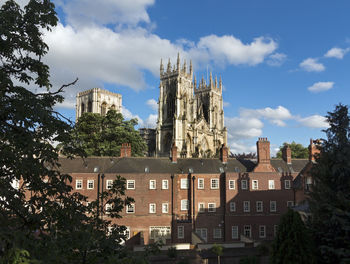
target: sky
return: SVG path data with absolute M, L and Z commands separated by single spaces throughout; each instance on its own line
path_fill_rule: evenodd
M 228 145 L 232 153 L 255 152 L 257 137 L 267 137 L 271 143 L 272 156 L 284 142 L 296 142 L 307 146 L 311 138 L 325 138 L 323 131 L 328 126 L 324 116 L 339 103 L 349 104 L 350 92 L 350 15 L 350 1 L 344 0 L 331 1 L 321 0 L 284 0 L 179 0 L 173 1 L 139 0 L 54 0 L 59 19 L 58 26 L 43 37 L 50 49 L 44 61 L 50 66 L 53 89 L 79 78 L 78 84 L 65 90 L 65 102 L 57 106 L 57 110 L 74 121 L 75 117 L 75 97 L 78 92 L 96 87 L 123 94 L 123 113 L 126 118 L 138 118 L 140 127 L 155 127 L 157 119 L 157 105 L 159 93 L 159 60 L 176 62 L 177 52 L 183 60 L 192 60 L 196 78 L 207 78 L 208 72 L 222 77 L 225 123 L 228 133 Z

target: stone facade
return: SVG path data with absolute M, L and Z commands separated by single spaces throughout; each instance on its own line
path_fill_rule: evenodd
M 98 113 L 102 115 L 105 115 L 109 109 L 113 109 L 120 113 L 121 113 L 122 109 L 122 94 L 113 93 L 99 88 L 95 88 L 78 93 L 76 97 L 76 120 L 85 112 Z
M 224 119 L 221 77 L 219 83 L 216 77 L 214 81 L 210 73 L 209 84 L 202 78 L 197 87 L 196 77 L 193 81 L 193 70 L 191 61 L 188 73 L 186 62 L 181 66 L 178 54 L 177 64 L 172 66 L 170 59 L 165 71 L 161 60 L 160 69 L 160 89 L 158 115 L 156 142 L 156 156 L 169 156 L 172 144 L 175 143 L 178 149 L 177 153 L 178 157 L 211 157 L 215 155 L 223 144 L 227 144 L 227 131 L 224 125 Z
M 145 156 L 152 157 L 156 156 L 155 155 L 156 137 L 156 131 L 155 129 L 147 128 L 140 128 L 139 131 L 141 138 L 146 142 L 148 149 L 147 153 L 145 153 Z

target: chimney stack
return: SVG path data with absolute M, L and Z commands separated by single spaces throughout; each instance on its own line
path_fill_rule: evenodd
M 175 141 L 172 145 L 171 150 L 171 158 L 170 156 L 172 163 L 177 163 L 177 146 L 175 145 Z
M 120 153 L 120 157 L 131 157 L 131 144 L 129 143 L 123 143 L 121 147 Z
M 223 164 L 226 164 L 228 159 L 228 149 L 225 144 L 223 144 L 221 149 L 220 152 L 221 152 L 220 154 L 220 158 Z
M 291 164 L 291 150 L 289 146 L 287 144 L 282 150 L 282 158 L 287 164 Z
M 270 142 L 266 139 L 268 138 L 259 138 L 257 142 L 257 149 L 258 163 L 256 167 L 254 168 L 254 172 L 275 172 L 275 170 L 270 163 Z
M 315 155 L 317 155 L 321 152 L 320 151 L 314 143 L 314 142 L 317 143 L 318 141 L 319 140 L 312 141 L 314 140 L 310 139 L 309 152 L 309 160 L 310 162 L 314 162 L 316 161 L 315 159 Z

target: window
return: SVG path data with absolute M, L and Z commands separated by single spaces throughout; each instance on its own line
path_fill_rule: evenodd
M 217 179 L 211 179 L 211 189 L 219 189 L 219 179 L 215 178 Z
M 113 180 L 106 180 L 106 189 L 111 189 L 113 185 Z
M 76 180 L 76 189 L 82 189 L 83 184 L 83 180 Z
M 126 240 L 130 239 L 130 227 L 126 227 L 126 228 L 123 233 L 125 237 Z
M 189 200 L 181 200 L 181 210 L 183 211 L 187 211 L 189 208 Z
M 276 201 L 270 201 L 270 212 L 276 212 Z
M 105 212 L 106 214 L 110 214 L 110 210 L 112 210 L 112 204 L 108 203 L 105 205 Z
M 184 226 L 178 226 L 178 239 L 183 239 L 184 237 Z
M 162 213 L 168 213 L 169 211 L 169 207 L 168 203 L 162 203 Z
M 204 178 L 198 178 L 198 189 L 204 189 Z
M 250 212 L 250 201 L 243 201 L 243 211 L 246 212 Z
M 135 204 L 131 204 L 127 205 L 126 209 L 126 213 L 135 213 Z
M 215 212 L 216 210 L 216 203 L 208 203 L 208 212 Z
M 256 212 L 263 212 L 263 202 L 261 201 L 257 201 L 256 204 Z
M 135 189 L 135 180 L 127 180 L 127 189 Z
M 243 190 L 247 190 L 248 188 L 248 184 L 247 180 L 241 180 L 241 189 Z
M 234 202 L 230 202 L 230 212 L 235 212 L 236 210 L 236 203 Z
M 229 189 L 232 189 L 230 190 L 235 189 L 235 180 L 229 180 Z
M 168 184 L 168 180 L 162 180 L 162 189 L 168 189 L 169 185 Z
M 259 238 L 265 238 L 266 236 L 266 226 L 264 225 L 260 225 L 259 228 Z
M 272 190 L 270 189 L 275 189 L 275 185 L 274 180 L 270 180 L 268 181 L 269 185 L 269 189 Z
M 232 239 L 238 239 L 238 226 L 232 226 Z
M 181 183 L 180 188 L 183 189 L 188 189 L 189 187 L 189 180 L 187 179 L 181 179 Z
M 294 201 L 287 201 L 287 207 L 289 207 L 289 208 L 294 206 Z
M 205 212 L 205 203 L 199 203 L 198 206 L 198 212 Z
M 207 229 L 205 228 L 196 228 L 196 234 L 206 242 L 207 240 Z
M 149 189 L 156 189 L 156 180 L 150 180 L 149 185 Z
M 258 190 L 258 180 L 253 180 L 252 183 L 252 189 L 254 190 Z
M 249 237 L 251 237 L 251 226 L 249 225 L 245 225 L 244 228 L 244 236 Z
M 285 187 L 285 189 L 290 189 L 291 187 L 291 180 L 286 180 L 284 181 Z
M 171 237 L 171 230 L 170 226 L 150 226 L 150 238 L 158 241 L 159 240 L 170 239 Z
M 222 237 L 222 233 L 221 228 L 214 228 L 213 233 L 213 238 L 216 239 L 220 239 Z
M 274 225 L 274 237 L 276 237 L 278 230 L 278 225 Z
M 87 185 L 87 189 L 94 189 L 94 180 L 88 180 Z
M 156 213 L 156 204 L 154 203 L 150 203 L 149 206 L 149 213 Z

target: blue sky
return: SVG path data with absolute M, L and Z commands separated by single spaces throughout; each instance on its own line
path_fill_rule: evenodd
M 161 58 L 174 62 L 178 51 L 183 59 L 192 59 L 197 79 L 207 75 L 207 68 L 215 75 L 222 76 L 224 88 L 223 92 L 225 120 L 229 135 L 228 142 L 232 152 L 246 152 L 255 151 L 255 143 L 258 137 L 266 137 L 270 140 L 272 153 L 284 142 L 296 141 L 306 146 L 311 138 L 325 137 L 321 131 L 327 125 L 322 117 L 338 103 L 349 104 L 350 92 L 350 30 L 349 1 L 250 1 L 220 1 L 206 0 L 196 1 L 114 0 L 56 0 L 56 5 L 60 20 L 58 27 L 44 37 L 51 49 L 45 59 L 51 68 L 52 82 L 56 88 L 79 77 L 79 84 L 66 91 L 66 102 L 58 107 L 59 111 L 74 120 L 75 112 L 75 96 L 78 91 L 99 87 L 122 94 L 125 117 L 138 117 L 142 126 L 154 127 L 157 116 L 156 103 L 159 93 L 159 63 Z

